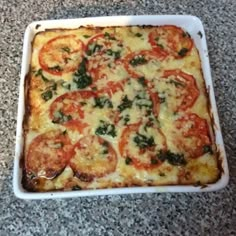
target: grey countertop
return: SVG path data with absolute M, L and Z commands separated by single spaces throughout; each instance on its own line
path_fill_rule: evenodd
M 0 47 L 0 235 L 134 235 L 236 235 L 236 99 L 236 60 L 236 0 L 208 0 L 202 1 L 190 0 L 186 1 L 180 0 L 159 1 L 151 0 L 136 1 L 132 0 L 122 1 L 114 0 L 110 1 L 82 0 L 78 1 L 66 0 L 36 0 L 23 1 L 19 0 L 0 0 L 0 38 L 1 42 Z M 230 184 L 224 189 L 217 192 L 197 194 L 178 193 L 158 194 L 145 194 L 93 197 L 85 198 L 33 201 L 16 199 L 12 190 L 12 177 L 17 106 L 19 78 L 21 61 L 23 36 L 25 28 L 31 21 L 46 19 L 73 18 L 90 16 L 123 15 L 129 14 L 191 14 L 200 17 L 204 24 L 208 42 L 209 54 L 216 97 L 230 170 Z

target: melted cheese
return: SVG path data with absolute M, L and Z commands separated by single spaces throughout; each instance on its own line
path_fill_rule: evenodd
M 116 137 L 105 134 L 100 136 L 111 144 L 117 155 L 117 160 L 115 171 L 111 172 L 104 176 L 100 176 L 89 182 L 84 182 L 75 175 L 69 164 L 60 175 L 53 179 L 40 180 L 40 185 L 34 188 L 38 191 L 45 191 L 58 189 L 69 190 L 76 186 L 86 189 L 90 189 L 139 185 L 164 185 L 193 184 L 197 183 L 206 184 L 216 181 L 219 176 L 219 170 L 217 166 L 217 155 L 213 144 L 213 154 L 207 153 L 195 159 L 188 158 L 187 154 L 180 150 L 175 140 L 182 137 L 175 125 L 176 121 L 187 113 L 195 113 L 207 122 L 212 135 L 210 116 L 208 110 L 208 103 L 205 91 L 205 86 L 201 71 L 201 65 L 198 53 L 195 45 L 187 56 L 177 59 L 170 55 L 163 60 L 152 58 L 145 64 L 133 68 L 135 73 L 139 74 L 153 84 L 152 92 L 158 94 L 159 98 L 166 99 L 160 105 L 160 110 L 158 116 L 148 115 L 148 107 L 152 106 L 153 102 L 144 85 L 138 82 L 138 78 L 134 78 L 126 70 L 122 60 L 130 53 L 137 53 L 142 50 L 153 50 L 148 40 L 149 34 L 153 29 L 152 27 L 145 28 L 134 26 L 132 27 L 97 28 L 81 28 L 73 30 L 55 30 L 42 32 L 36 35 L 33 44 L 28 104 L 30 111 L 25 128 L 25 157 L 28 153 L 29 144 L 39 135 L 52 130 L 66 130 L 73 145 L 86 135 L 95 135 L 101 121 L 115 125 Z M 99 69 L 99 75 L 95 83 L 97 90 L 103 89 L 111 82 L 116 83 L 120 82 L 123 86 L 110 94 L 103 94 L 112 103 L 112 107 L 96 108 L 93 97 L 87 100 L 88 105 L 83 107 L 84 116 L 82 120 L 89 125 L 82 132 L 67 127 L 62 123 L 53 123 L 49 113 L 52 102 L 61 95 L 72 91 L 79 90 L 74 80 L 74 70 L 60 75 L 52 74 L 40 66 L 39 52 L 50 39 L 60 36 L 74 35 L 75 39 L 81 41 L 86 45 L 92 37 L 107 32 L 111 37 L 115 34 L 116 40 L 110 39 L 110 45 L 106 45 L 103 38 L 97 39 L 97 44 L 103 45 L 102 50 L 112 50 L 103 55 L 97 54 L 88 56 L 84 51 L 84 54 L 90 63 L 87 69 Z M 140 169 L 131 164 L 127 165 L 125 157 L 120 155 L 119 146 L 123 131 L 128 125 L 140 122 L 147 123 L 151 119 L 166 137 L 165 141 L 169 151 L 176 153 L 182 152 L 186 157 L 188 163 L 183 166 L 174 165 L 166 161 L 156 168 Z M 172 84 L 162 80 L 163 70 L 172 70 L 177 69 L 194 76 L 199 95 L 193 106 L 185 111 L 174 112 L 181 103 L 181 98 L 176 98 L 176 95 L 185 95 L 183 91 L 179 90 Z M 141 129 L 141 133 L 153 138 L 157 145 L 153 153 L 163 149 L 163 136 L 156 130 L 149 128 L 145 131 Z M 139 155 L 139 147 L 133 142 L 135 133 L 128 138 L 130 155 L 136 155 L 144 163 L 149 163 L 148 154 Z M 132 106 L 118 112 L 125 96 L 132 102 Z M 103 160 L 98 166 L 94 165 L 95 173 L 102 171 L 104 167 Z M 82 163 L 80 150 L 76 150 L 75 161 Z M 120 62 L 115 60 L 111 51 L 120 53 Z M 81 61 L 80 54 L 72 54 L 71 60 Z M 51 93 L 47 99 L 43 99 L 43 93 L 47 92 Z M 166 41 L 165 37 L 158 42 L 166 46 Z M 60 42 L 64 45 L 68 43 L 66 38 Z M 73 118 L 79 119 L 79 114 L 74 114 Z M 56 55 L 48 55 L 51 60 Z M 89 86 L 83 90 L 92 90 Z M 100 157 L 97 152 L 94 157 Z M 190 138 L 189 144 L 194 143 Z M 41 74 L 37 74 L 41 68 Z M 115 117 L 119 120 L 114 122 Z M 52 89 L 53 84 L 56 88 Z

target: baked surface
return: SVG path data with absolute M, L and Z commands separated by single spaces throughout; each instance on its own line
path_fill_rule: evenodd
M 97 28 L 81 28 L 74 30 L 53 30 L 42 32 L 36 35 L 33 44 L 30 74 L 27 78 L 28 85 L 26 89 L 28 111 L 25 117 L 24 175 L 23 180 L 24 187 L 30 191 L 69 190 L 131 186 L 143 186 L 195 184 L 202 185 L 215 182 L 219 177 L 217 154 L 214 141 L 208 101 L 204 81 L 202 76 L 200 59 L 196 48 L 189 34 L 181 29 L 174 26 L 163 26 L 159 27 L 119 27 Z

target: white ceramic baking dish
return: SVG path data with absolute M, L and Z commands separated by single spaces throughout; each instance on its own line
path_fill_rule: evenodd
M 120 16 L 98 17 L 73 19 L 42 21 L 34 22 L 28 25 L 25 32 L 24 39 L 22 65 L 20 82 L 17 124 L 16 141 L 14 168 L 13 187 L 15 195 L 20 198 L 27 199 L 35 199 L 58 198 L 73 197 L 97 195 L 120 194 L 158 192 L 200 192 L 213 191 L 221 189 L 227 185 L 229 178 L 229 174 L 226 156 L 222 137 L 216 105 L 208 57 L 208 53 L 204 29 L 201 20 L 195 16 L 183 15 L 144 15 L 142 16 Z M 205 187 L 189 185 L 185 186 L 168 186 L 146 187 L 132 187 L 107 189 L 60 192 L 32 193 L 24 190 L 21 183 L 22 177 L 22 169 L 20 165 L 20 161 L 23 148 L 23 130 L 22 125 L 25 111 L 24 90 L 25 77 L 29 69 L 31 54 L 31 43 L 36 33 L 53 28 L 75 28 L 88 25 L 101 26 L 116 26 L 139 25 L 169 25 L 167 24 L 179 26 L 188 31 L 193 39 L 199 51 L 202 65 L 203 74 L 209 94 L 214 123 L 215 139 L 220 156 L 222 168 L 222 173 L 221 177 L 216 183 L 207 185 Z

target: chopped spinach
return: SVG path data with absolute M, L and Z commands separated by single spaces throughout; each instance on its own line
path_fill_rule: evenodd
M 71 84 L 67 83 L 64 81 L 62 81 L 61 84 L 62 87 L 69 90 L 71 89 Z
M 44 99 L 46 101 L 50 100 L 53 96 L 53 94 L 51 90 L 48 90 L 44 92 L 41 94 L 42 99 Z
M 105 140 L 102 144 L 103 147 L 102 154 L 108 154 L 109 150 L 108 151 L 109 145 L 110 144 L 106 141 Z
M 58 65 L 54 65 L 56 66 L 48 67 L 48 69 L 53 71 L 60 72 L 64 70 Z
M 130 121 L 130 117 L 128 113 L 123 119 L 124 121 L 124 125 L 128 125 L 126 124 Z
M 140 55 L 136 56 L 128 62 L 134 67 L 140 65 L 142 65 L 148 62 L 144 57 L 143 55 Z
M 53 118 L 52 122 L 57 124 L 57 123 L 59 124 L 67 122 L 73 118 L 71 117 L 73 116 L 69 115 L 64 114 L 61 110 L 54 112 L 53 117 L 55 118 Z
M 83 35 L 84 38 L 90 38 L 92 36 L 88 35 Z
M 171 79 L 169 82 L 170 84 L 174 84 L 176 87 L 180 86 L 181 87 L 185 87 L 185 84 L 179 81 Z
M 187 53 L 189 50 L 186 48 L 182 48 L 178 53 L 179 56 L 184 57 Z
M 159 161 L 158 160 L 156 157 L 151 157 L 151 164 L 153 165 L 158 164 Z
M 138 83 L 142 85 L 142 86 L 146 86 L 146 84 L 145 77 L 142 77 L 138 78 Z
M 115 40 L 117 39 L 113 36 L 112 36 L 107 32 L 105 32 L 104 35 L 104 37 L 110 40 Z
M 160 150 L 160 151 L 157 155 L 158 159 L 161 161 L 165 161 L 165 160 L 169 162 L 171 165 L 175 165 L 177 166 L 182 165 L 186 165 L 187 162 L 186 161 L 183 154 L 172 153 L 170 150 L 164 151 Z
M 150 147 L 155 146 L 154 138 L 151 136 L 152 137 L 148 137 L 144 135 L 137 132 L 136 135 L 133 140 L 140 149 L 141 147 L 141 149 Z
M 103 47 L 104 46 L 94 43 L 93 43 L 88 46 L 88 50 L 86 52 L 87 55 L 90 56 L 97 52 L 99 52 Z
M 82 89 L 83 89 L 90 85 L 91 83 L 92 85 L 92 80 L 91 76 L 88 75 L 86 71 L 86 59 L 84 58 L 81 63 L 78 70 L 73 74 L 73 82 L 76 83 L 77 87 L 77 88 Z
M 125 160 L 125 164 L 128 165 L 132 164 L 132 159 L 130 157 L 126 157 Z
M 165 97 L 159 97 L 159 99 L 160 103 L 164 103 L 166 99 Z
M 122 52 L 118 51 L 114 51 L 110 49 L 109 49 L 106 51 L 107 55 L 112 56 L 114 56 L 115 59 L 119 59 L 121 55 L 119 54 Z
M 105 108 L 103 107 L 113 108 L 113 104 L 112 103 L 108 98 L 103 96 L 104 97 L 96 97 L 94 98 L 95 102 L 95 103 L 94 107 Z
M 35 75 L 36 77 L 41 76 L 42 80 L 45 82 L 49 82 L 49 78 L 48 80 L 44 75 L 43 76 L 42 69 L 38 69 L 40 70 L 36 71 Z
M 122 103 L 118 106 L 119 111 L 121 112 L 126 109 L 129 108 L 133 107 L 132 106 L 132 101 L 128 99 L 127 95 L 124 95 L 126 96 L 122 99 Z
M 203 148 L 203 153 L 207 153 L 210 152 L 208 153 L 213 154 L 213 151 L 211 146 L 209 145 L 204 145 Z
M 162 44 L 158 43 L 157 42 L 157 46 L 158 46 L 163 49 L 164 49 L 164 46 Z
M 110 124 L 102 120 L 100 120 L 100 126 L 96 129 L 95 134 L 98 135 L 108 135 L 114 137 L 118 134 L 116 134 L 115 126 L 112 124 Z
M 142 34 L 138 32 L 138 33 L 135 34 L 136 37 L 141 37 L 142 35 Z
M 68 53 L 68 55 L 71 51 L 70 48 L 66 46 L 66 47 L 61 48 L 61 50 Z

